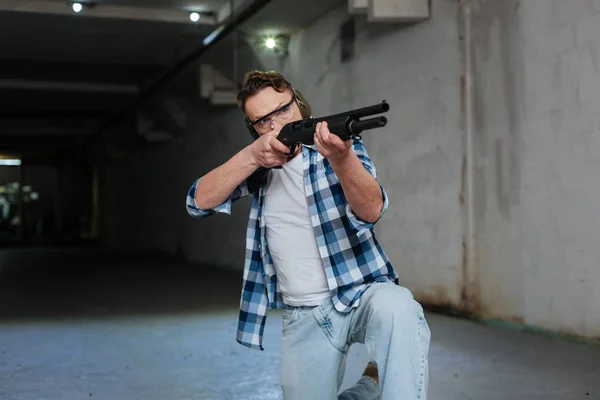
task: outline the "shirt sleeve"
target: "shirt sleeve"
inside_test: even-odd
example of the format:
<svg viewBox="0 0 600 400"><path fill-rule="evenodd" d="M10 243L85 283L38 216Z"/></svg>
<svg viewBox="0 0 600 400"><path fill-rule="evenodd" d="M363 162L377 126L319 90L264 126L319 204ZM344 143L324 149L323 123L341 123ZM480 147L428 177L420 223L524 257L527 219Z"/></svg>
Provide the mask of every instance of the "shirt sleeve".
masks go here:
<svg viewBox="0 0 600 400"><path fill-rule="evenodd" d="M198 207L195 198L198 183L199 183L202 177L195 181L189 190L186 199L186 208L189 215L198 218L204 218L219 213L231 214L231 206L233 202L249 195L250 194L248 189L247 180L244 180L223 203L211 209L202 209Z"/></svg>
<svg viewBox="0 0 600 400"><path fill-rule="evenodd" d="M357 235L360 236L366 231L372 229L376 222L379 221L389 206L389 201L387 193L380 183L381 195L382 193L383 206L379 216L375 222L367 222L358 217L353 211L349 205L346 206L346 212L350 223L354 229L358 232ZM376 180L377 176L376 168L369 156L366 147L361 139L355 139L353 143L353 149L364 167Z"/></svg>

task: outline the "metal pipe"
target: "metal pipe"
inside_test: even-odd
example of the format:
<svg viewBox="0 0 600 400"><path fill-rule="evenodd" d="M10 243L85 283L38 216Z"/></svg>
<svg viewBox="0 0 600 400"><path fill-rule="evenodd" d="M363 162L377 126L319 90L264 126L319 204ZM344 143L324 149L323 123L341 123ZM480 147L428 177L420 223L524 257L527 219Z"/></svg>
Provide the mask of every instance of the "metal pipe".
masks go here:
<svg viewBox="0 0 600 400"><path fill-rule="evenodd" d="M254 0L251 4L239 12L232 10L230 16L227 21L219 26L203 40L202 45L179 62L147 88L128 106L111 117L107 122L102 124L96 131L88 137L88 141L92 140L141 105L145 100L151 96L172 79L185 68L200 57L210 48L221 40L225 36L256 13L272 0Z"/></svg>
<svg viewBox="0 0 600 400"><path fill-rule="evenodd" d="M156 22L177 23L188 23L189 19L189 14L180 10L171 10L163 8L154 8L107 4L104 2L96 6L88 2L81 2L84 7L84 11L78 14L77 18L102 18L117 19L136 20ZM6 11L11 12L30 13L56 15L73 15L72 9L66 6L68 1L26 0L0 0L0 12ZM196 23L214 25L216 22L216 18L204 13L200 13L200 19Z"/></svg>
<svg viewBox="0 0 600 400"><path fill-rule="evenodd" d="M237 24L234 24L233 37L233 70L232 75L234 83L237 89L238 86L237 77L238 70L237 72L238 66L238 37ZM235 18L235 0L230 1L231 7L231 15Z"/></svg>
<svg viewBox="0 0 600 400"><path fill-rule="evenodd" d="M60 81L22 80L24 79L0 79L0 89L7 89L34 90L62 91L73 92L88 92L138 94L139 91L137 85L94 82Z"/></svg>
<svg viewBox="0 0 600 400"><path fill-rule="evenodd" d="M477 296L477 268L475 254L475 242L474 189L473 176L474 170L473 159L473 117L473 72L472 68L473 58L472 52L471 11L468 4L462 4L464 31L465 83L465 106L466 168L465 172L466 188L465 204L466 208L466 232L465 236L466 265L463 285L467 310L471 311L476 308Z"/></svg>

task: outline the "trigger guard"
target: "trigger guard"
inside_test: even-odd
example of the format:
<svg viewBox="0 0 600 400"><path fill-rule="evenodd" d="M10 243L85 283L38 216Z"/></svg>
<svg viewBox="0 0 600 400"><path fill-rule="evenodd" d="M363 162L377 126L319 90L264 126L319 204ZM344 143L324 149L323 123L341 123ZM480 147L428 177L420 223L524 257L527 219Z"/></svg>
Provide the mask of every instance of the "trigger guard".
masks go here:
<svg viewBox="0 0 600 400"><path fill-rule="evenodd" d="M297 144L294 144L290 145L290 153L286 155L290 157L293 156L297 147Z"/></svg>

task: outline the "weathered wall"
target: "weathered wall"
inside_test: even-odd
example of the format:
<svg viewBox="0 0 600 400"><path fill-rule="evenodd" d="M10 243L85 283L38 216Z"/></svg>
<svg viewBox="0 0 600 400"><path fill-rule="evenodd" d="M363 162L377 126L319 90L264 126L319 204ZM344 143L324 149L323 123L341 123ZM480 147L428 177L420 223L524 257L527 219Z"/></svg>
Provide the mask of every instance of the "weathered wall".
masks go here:
<svg viewBox="0 0 600 400"><path fill-rule="evenodd" d="M390 196L390 208L377 226L378 237L399 273L402 284L410 288L422 301L458 305L461 297L462 229L460 197L463 154L460 103L460 62L457 2L450 0L433 1L435 18L412 26L370 24L359 17L356 24L355 58L345 63L340 62L339 26L348 19L345 7L333 11L293 38L288 62L284 71L310 101L315 115L324 115L374 104L386 98L392 110L386 114L389 122L386 128L365 132L363 138L378 171L378 177Z"/></svg>
<svg viewBox="0 0 600 400"><path fill-rule="evenodd" d="M231 216L217 215L200 221L192 218L186 213L185 204L186 194L195 179L221 164L250 142L250 136L244 130L242 119L237 109L229 106L208 108L205 104L199 102L189 105L187 113L187 135L165 143L155 144L138 144L125 160L114 160L106 169L104 175L104 187L113 192L104 196L105 236L110 246L126 250L150 250L181 257L192 262L200 262L228 268L242 269L245 243L245 228L250 204L249 199L243 199L236 203Z"/></svg>
<svg viewBox="0 0 600 400"><path fill-rule="evenodd" d="M340 62L338 32L347 15L345 6L330 12L292 38L288 61L264 60L266 67L279 67L311 101L316 116L388 100L391 105L388 127L364 133L364 139L390 197L390 209L377 226L377 235L396 266L402 282L423 302L472 308L485 318L499 318L589 337L600 337L600 296L594 288L600 286L600 214L597 209L600 181L594 172L600 168L600 39L600 5L597 0L536 0L478 1L432 0L433 18L412 26L367 24L358 17L354 59L345 63ZM200 222L189 217L184 210L184 195L195 178L221 163L249 142L236 109L206 109L199 106L189 111L189 135L167 144L141 147L130 159L106 172L106 188L120 194L122 198L106 196L106 231L113 246L161 250L187 258L241 269L244 252L244 233L249 202L238 203L231 217L217 216ZM475 258L471 269L466 269L470 220L473 227ZM469 305L464 303L466 288L473 296ZM471 13L464 19L461 6L467 4ZM473 286L466 280L472 272ZM466 74L472 68L472 82Z"/></svg>
<svg viewBox="0 0 600 400"><path fill-rule="evenodd" d="M588 0L574 0L567 2L559 0L517 0L500 2L472 2L473 44L475 92L475 203L479 283L482 312L491 317L513 317L528 324L585 336L600 336L600 313L600 297L594 290L600 283L599 215L597 208L600 183L595 173L600 167L600 119L597 114L600 100L600 2Z"/></svg>

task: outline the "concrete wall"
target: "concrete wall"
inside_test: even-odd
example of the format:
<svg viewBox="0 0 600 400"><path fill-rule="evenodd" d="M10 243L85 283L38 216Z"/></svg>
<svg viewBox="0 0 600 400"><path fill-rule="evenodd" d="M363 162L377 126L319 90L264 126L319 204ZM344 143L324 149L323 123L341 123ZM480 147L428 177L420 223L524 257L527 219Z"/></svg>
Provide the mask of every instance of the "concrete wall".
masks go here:
<svg viewBox="0 0 600 400"><path fill-rule="evenodd" d="M202 102L189 103L187 114L187 135L164 143L151 144L137 143L125 159L112 161L104 170L103 187L111 192L104 192L102 203L105 238L109 246L128 251L135 250L152 251L185 258L189 261L210 264L220 267L242 270L245 245L245 230L251 199L243 199L236 203L231 216L219 215L200 221L189 217L185 208L186 194L195 179L226 161L237 151L251 142L249 134L244 132L243 120L236 107L210 107Z"/></svg>
<svg viewBox="0 0 600 400"><path fill-rule="evenodd" d="M344 8L334 11L294 37L290 59L285 70L321 115L386 99L393 105L389 124L384 130L363 135L378 168L380 181L389 189L391 201L389 213L378 227L378 234L404 282L422 301L462 308L484 318L509 320L561 332L591 337L600 335L600 315L591 311L600 307L600 298L592 289L600 283L598 213L595 209L600 182L591 171L600 167L598 106L600 93L600 17L598 1L576 0L571 2L539 0L492 2L467 1L462 4L470 11L470 18L464 18L458 1L434 0L432 20L402 29L386 29L358 22L359 34L355 45L356 59L341 64L336 32L347 17ZM469 208L473 213L474 263L468 271L468 262ZM472 86L467 85L466 66L471 61ZM471 190L465 181L470 171L474 180ZM469 131L473 147L466 145ZM467 161L472 156L471 170Z"/></svg>
<svg viewBox="0 0 600 400"><path fill-rule="evenodd" d="M379 238L399 273L402 283L414 290L416 295L429 302L458 304L460 300L462 245L461 207L459 201L463 152L460 113L460 57L458 39L457 2L444 0L434 2L436 18L410 27L369 24L362 17L356 20L355 58L348 62L341 63L338 35L340 26L348 17L345 7L335 10L295 36L291 42L290 57L284 71L311 103L314 114L319 116L374 104L384 99L390 103L391 109L387 116L389 121L385 128L364 133L363 137L378 171L378 178L388 192L391 203L387 213L377 226Z"/></svg>
<svg viewBox="0 0 600 400"><path fill-rule="evenodd" d="M433 18L412 26L368 24L358 17L354 60L340 62L338 32L347 15L345 6L330 12L293 37L287 61L262 59L266 68L279 67L308 98L317 116L387 100L392 106L387 127L363 135L391 201L389 211L376 228L380 240L396 266L403 284L413 290L420 301L472 311L483 318L508 320L592 338L600 336L600 296L594 288L600 286L600 214L597 209L600 182L593 172L600 168L600 55L600 3L592 0L536 0L478 1L432 0ZM167 144L143 147L126 164L106 173L106 187L122 191L121 200L107 198L107 214L114 219L106 228L113 245L144 249L154 248L191 259L241 269L243 259L244 233L249 202L238 204L232 217L218 216L200 222L187 216L183 207L185 192L196 177L222 162L249 142L236 110L203 109L199 107L190 112L189 136ZM471 11L465 19L462 6Z"/></svg>
<svg viewBox="0 0 600 400"><path fill-rule="evenodd" d="M600 283L600 227L597 207L600 182L594 172L600 168L600 119L597 114L600 100L600 3L587 0L529 0L515 1L472 3L474 86L475 184L474 197L477 243L477 264L481 312L486 316L502 318L512 317L524 323L557 331L586 336L600 336L600 313L600 296L594 290Z"/></svg>

